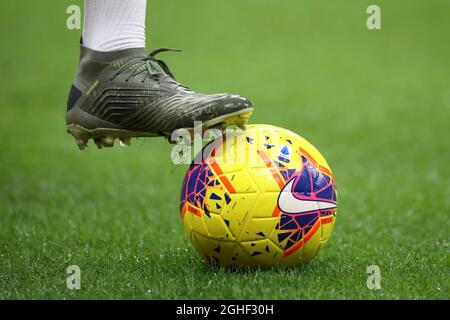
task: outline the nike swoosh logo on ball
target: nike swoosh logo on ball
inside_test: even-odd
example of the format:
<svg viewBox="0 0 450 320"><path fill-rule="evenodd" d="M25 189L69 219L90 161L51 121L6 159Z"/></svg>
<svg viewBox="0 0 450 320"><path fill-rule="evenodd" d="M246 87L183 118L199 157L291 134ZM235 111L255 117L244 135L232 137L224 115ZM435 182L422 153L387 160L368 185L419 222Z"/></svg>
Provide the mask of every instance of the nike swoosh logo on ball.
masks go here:
<svg viewBox="0 0 450 320"><path fill-rule="evenodd" d="M320 210L332 209L337 207L336 203L324 201L310 200L305 200L296 198L293 193L293 186L296 179L292 179L289 183L284 186L279 195L278 200L278 206L281 211L287 213L301 213Z"/></svg>

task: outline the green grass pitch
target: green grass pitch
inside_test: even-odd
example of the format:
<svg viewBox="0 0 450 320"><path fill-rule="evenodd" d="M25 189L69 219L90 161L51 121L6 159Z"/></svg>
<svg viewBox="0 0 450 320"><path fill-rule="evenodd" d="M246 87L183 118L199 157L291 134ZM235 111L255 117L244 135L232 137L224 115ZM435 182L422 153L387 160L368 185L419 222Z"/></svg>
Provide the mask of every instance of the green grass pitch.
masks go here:
<svg viewBox="0 0 450 320"><path fill-rule="evenodd" d="M297 132L318 147L329 162L336 176L340 202L336 226L329 244L311 264L291 269L231 273L211 268L203 262L184 234L179 213L179 190L186 167L175 167L170 160L170 146L162 139L133 140L132 147L97 150L92 144L83 152L79 152L72 137L65 133L65 101L76 68L80 30L66 30L67 6L81 1L29 1L20 5L17 1L5 0L0 11L1 73L0 98L0 299L37 298L74 299L78 298L213 299L221 298L284 299L449 299L450 161L449 135L450 91L449 1L396 1L230 0L150 1L147 21L148 49L163 46L182 48L184 53L163 55L179 80L202 92L235 92L251 98L256 108L251 123L271 123ZM366 7L377 3L382 9L382 30L368 30ZM81 269L81 290L69 290L66 286L66 267L77 264ZM369 290L366 285L369 265L379 265L381 272L381 290Z"/></svg>

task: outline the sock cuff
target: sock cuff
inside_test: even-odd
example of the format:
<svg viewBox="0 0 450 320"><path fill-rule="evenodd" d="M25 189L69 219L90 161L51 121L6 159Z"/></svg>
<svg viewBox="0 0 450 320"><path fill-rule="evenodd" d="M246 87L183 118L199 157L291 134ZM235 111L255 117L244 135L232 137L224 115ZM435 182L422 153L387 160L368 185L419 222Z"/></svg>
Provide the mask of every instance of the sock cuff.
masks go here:
<svg viewBox="0 0 450 320"><path fill-rule="evenodd" d="M91 49L83 45L80 45L80 59L87 59L102 62L109 62L120 59L124 57L140 57L145 58L147 55L144 47L136 48L130 48L121 50L109 51L99 51Z"/></svg>

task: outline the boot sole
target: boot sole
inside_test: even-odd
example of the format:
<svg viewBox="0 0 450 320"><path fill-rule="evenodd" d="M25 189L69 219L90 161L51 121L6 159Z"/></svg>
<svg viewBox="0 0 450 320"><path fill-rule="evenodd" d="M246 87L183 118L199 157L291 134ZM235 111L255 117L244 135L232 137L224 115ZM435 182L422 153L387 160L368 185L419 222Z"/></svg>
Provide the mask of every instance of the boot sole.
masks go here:
<svg viewBox="0 0 450 320"><path fill-rule="evenodd" d="M108 128L104 128L88 129L76 123L67 125L67 132L73 136L80 150L86 149L89 139L92 139L99 149L106 147L113 147L117 138L122 146L131 144L131 138L148 137L166 137L170 143L175 143L175 141L171 141L171 133L163 133L159 134L150 132ZM202 131L212 128L223 130L229 126L234 125L244 130L245 130L248 120L253 111L253 108L248 108L232 113L220 116L209 120L203 123L202 127ZM194 133L194 128L183 128L189 131L192 137Z"/></svg>

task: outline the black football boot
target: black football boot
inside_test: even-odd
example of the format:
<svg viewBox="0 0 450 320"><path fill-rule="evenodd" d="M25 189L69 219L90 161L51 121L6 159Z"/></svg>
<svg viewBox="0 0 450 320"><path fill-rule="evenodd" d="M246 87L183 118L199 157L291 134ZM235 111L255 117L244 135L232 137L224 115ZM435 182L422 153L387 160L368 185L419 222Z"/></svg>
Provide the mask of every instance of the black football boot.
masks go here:
<svg viewBox="0 0 450 320"><path fill-rule="evenodd" d="M177 50L164 48L155 50L147 56L143 48L125 50L113 52L98 52L82 46L78 72L72 86L69 96L66 115L67 131L73 135L79 148L83 149L91 137L99 148L113 146L116 138L124 144L129 144L131 137L146 137L163 136L169 138L174 130L183 128L192 129L195 121L201 121L203 129L214 127L224 128L229 125L235 125L244 128L253 110L252 103L239 95L229 94L216 94L208 95L197 93L177 82L165 62L155 57L158 53Z"/></svg>

